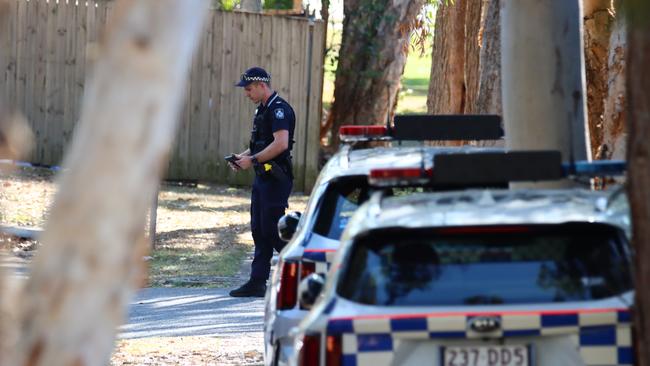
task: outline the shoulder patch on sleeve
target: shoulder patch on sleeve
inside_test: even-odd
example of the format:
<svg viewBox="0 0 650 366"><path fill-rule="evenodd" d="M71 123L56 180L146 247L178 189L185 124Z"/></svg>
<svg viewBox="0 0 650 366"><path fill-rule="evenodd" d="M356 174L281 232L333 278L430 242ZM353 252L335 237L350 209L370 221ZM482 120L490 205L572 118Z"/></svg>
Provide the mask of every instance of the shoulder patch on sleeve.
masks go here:
<svg viewBox="0 0 650 366"><path fill-rule="evenodd" d="M277 120L278 119L283 119L285 118L285 114L283 109L279 108L277 109L275 109L274 114Z"/></svg>

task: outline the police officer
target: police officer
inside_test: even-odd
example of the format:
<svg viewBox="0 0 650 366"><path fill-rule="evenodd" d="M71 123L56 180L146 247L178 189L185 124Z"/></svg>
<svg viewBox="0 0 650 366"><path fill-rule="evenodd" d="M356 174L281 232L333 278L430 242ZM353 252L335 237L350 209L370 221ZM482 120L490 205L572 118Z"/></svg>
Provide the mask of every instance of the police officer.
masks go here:
<svg viewBox="0 0 650 366"><path fill-rule="evenodd" d="M251 227L255 248L251 271L250 279L240 287L230 292L231 297L263 297L266 290L266 284L270 271L270 262L274 249L280 251L286 244L278 237L277 224L288 206L288 200L293 184L291 157L295 124L295 115L291 106L274 91L270 87L270 75L260 67L247 69L236 86L244 88L245 94L253 103L258 104L254 118L249 149L239 154L235 154L237 159L235 164L229 163L232 170L245 170L252 167L256 172L252 188L251 203Z"/></svg>

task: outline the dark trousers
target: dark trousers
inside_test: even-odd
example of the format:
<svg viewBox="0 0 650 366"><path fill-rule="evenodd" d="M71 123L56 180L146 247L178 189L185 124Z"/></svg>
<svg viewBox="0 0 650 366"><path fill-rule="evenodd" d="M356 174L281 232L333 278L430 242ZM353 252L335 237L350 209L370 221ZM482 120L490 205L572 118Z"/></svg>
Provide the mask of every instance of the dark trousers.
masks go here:
<svg viewBox="0 0 650 366"><path fill-rule="evenodd" d="M254 256L251 267L251 280L263 282L269 278L270 270L270 262L273 255L273 250L281 251L286 243L279 238L277 224L280 218L285 214L285 210L288 206L288 200L292 187L292 181L280 182L274 179L263 179L256 176L252 187L251 204L251 229L255 247Z"/></svg>

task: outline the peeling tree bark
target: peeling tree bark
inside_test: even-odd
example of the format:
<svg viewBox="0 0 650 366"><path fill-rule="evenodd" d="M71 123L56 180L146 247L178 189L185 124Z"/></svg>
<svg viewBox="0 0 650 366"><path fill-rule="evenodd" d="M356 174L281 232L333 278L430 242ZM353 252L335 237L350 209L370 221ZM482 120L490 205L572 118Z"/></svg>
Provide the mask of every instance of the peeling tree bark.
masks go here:
<svg viewBox="0 0 650 366"><path fill-rule="evenodd" d="M610 38L614 19L612 15L614 10L610 8L611 0L583 0L584 8L584 39L585 63L587 86L587 112L591 151L592 155L598 158L604 155L602 151L605 104L608 88L607 78L608 74L608 54Z"/></svg>
<svg viewBox="0 0 650 366"><path fill-rule="evenodd" d="M124 0L117 2L106 36L102 38L97 61L88 82L80 119L73 142L64 162L65 171L59 180L60 190L55 198L42 239L42 246L34 259L29 280L19 299L18 340L8 361L8 365L107 365L112 350L116 328L123 320L125 308L143 272L142 257L147 247L144 237L145 216L164 167L174 133L186 76L207 4L201 0L167 0L145 1Z"/></svg>
<svg viewBox="0 0 650 366"><path fill-rule="evenodd" d="M598 152L601 158L612 159L625 159L626 155L627 134L626 125L626 69L627 41L626 22L622 13L616 15L609 44L607 70L607 91L606 98L604 102L604 115L602 133L602 141Z"/></svg>

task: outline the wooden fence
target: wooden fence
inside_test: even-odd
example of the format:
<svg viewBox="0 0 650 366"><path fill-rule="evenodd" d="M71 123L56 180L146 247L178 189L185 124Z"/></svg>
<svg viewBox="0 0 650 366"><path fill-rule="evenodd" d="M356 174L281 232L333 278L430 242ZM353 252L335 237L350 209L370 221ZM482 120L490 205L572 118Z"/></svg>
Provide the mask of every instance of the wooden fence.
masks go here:
<svg viewBox="0 0 650 366"><path fill-rule="evenodd" d="M246 68L256 65L266 68L272 75L272 87L294 107L297 116L294 148L295 190L309 190L314 183L317 173L322 90L324 25L320 22L310 22L306 19L246 13L221 12L212 10L209 15L202 40L193 60L187 91L186 102L166 178L210 180L230 184L246 184L250 182L250 174L233 174L224 163L223 155L243 151L247 146L255 107L234 84ZM31 156L31 163L51 165L59 164L72 135L80 110L86 74L91 69L97 41L112 11L113 1L74 2L37 0L14 0L12 6L10 20L3 32L0 45L4 59L0 59L0 88L8 102L23 111L29 120L36 137L36 147Z"/></svg>

